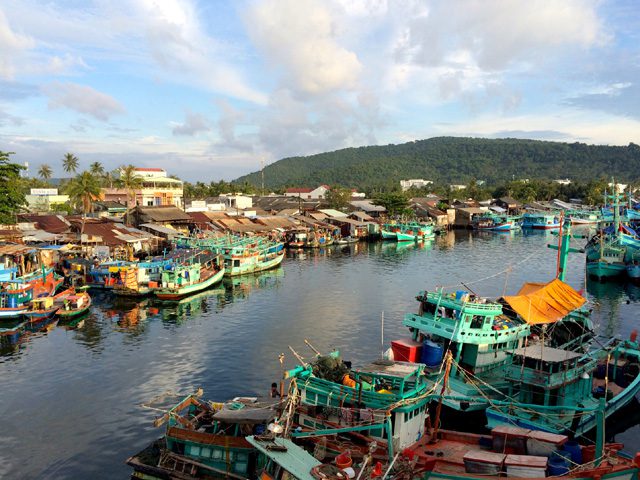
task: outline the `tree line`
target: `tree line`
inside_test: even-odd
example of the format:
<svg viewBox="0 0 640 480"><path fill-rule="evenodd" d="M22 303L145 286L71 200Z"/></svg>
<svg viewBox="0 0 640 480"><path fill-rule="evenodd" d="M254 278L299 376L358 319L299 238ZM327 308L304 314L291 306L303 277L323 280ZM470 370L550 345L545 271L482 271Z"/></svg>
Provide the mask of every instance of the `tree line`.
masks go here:
<svg viewBox="0 0 640 480"><path fill-rule="evenodd" d="M437 137L403 144L350 148L304 157L284 158L264 168L264 185L270 189L292 187L314 187L323 184L351 187L356 186L368 193L390 191L403 179L422 178L441 184L466 184L476 178L495 188L514 180L550 180L568 178L574 182L587 183L593 179L612 175L626 183L640 178L640 146L632 143L626 146L611 146L515 139L495 139L444 137ZM235 184L247 182L255 186L261 185L262 176L259 171L237 178Z"/></svg>

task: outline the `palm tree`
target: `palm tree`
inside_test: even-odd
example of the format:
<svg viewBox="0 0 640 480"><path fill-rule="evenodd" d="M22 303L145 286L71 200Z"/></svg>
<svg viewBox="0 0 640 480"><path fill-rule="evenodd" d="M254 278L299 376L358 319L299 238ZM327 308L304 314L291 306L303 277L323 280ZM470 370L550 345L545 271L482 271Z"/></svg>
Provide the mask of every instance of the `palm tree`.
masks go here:
<svg viewBox="0 0 640 480"><path fill-rule="evenodd" d="M71 202L76 208L81 207L83 214L81 233L81 239L84 231L86 215L93 210L93 201L99 198L101 191L100 184L98 178L93 175L89 172L85 171L78 175L70 181L66 188L66 193L69 195Z"/></svg>
<svg viewBox="0 0 640 480"><path fill-rule="evenodd" d="M93 162L90 166L90 171L94 176L98 177L104 174L104 168L103 166L100 162L96 161L97 162Z"/></svg>
<svg viewBox="0 0 640 480"><path fill-rule="evenodd" d="M120 184L127 192L127 208L130 208L132 201L135 202L136 191L142 187L143 178L137 174L135 167L131 165L121 167L120 172Z"/></svg>
<svg viewBox="0 0 640 480"><path fill-rule="evenodd" d="M38 171L38 176L40 176L43 180L48 181L52 176L53 172L50 166L46 164L42 164L44 165L41 165Z"/></svg>
<svg viewBox="0 0 640 480"><path fill-rule="evenodd" d="M74 154L70 153L65 153L63 160L63 167L65 172L75 174L79 165L79 160Z"/></svg>

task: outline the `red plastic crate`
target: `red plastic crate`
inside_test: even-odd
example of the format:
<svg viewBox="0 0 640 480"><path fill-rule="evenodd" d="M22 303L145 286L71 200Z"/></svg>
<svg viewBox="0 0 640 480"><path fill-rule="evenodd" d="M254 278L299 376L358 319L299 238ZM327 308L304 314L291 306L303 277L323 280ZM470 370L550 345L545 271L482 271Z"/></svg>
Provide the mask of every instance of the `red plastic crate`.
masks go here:
<svg viewBox="0 0 640 480"><path fill-rule="evenodd" d="M403 361L416 363L420 361L421 356L422 344L411 339L399 339L391 342L391 346L395 361Z"/></svg>

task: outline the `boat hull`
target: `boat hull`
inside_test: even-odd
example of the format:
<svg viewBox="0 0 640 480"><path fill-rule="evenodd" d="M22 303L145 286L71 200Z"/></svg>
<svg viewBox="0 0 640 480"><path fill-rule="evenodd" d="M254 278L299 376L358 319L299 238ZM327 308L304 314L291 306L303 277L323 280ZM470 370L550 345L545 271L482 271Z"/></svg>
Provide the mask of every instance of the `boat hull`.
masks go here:
<svg viewBox="0 0 640 480"><path fill-rule="evenodd" d="M622 263L593 262L587 262L587 272L589 276L594 277L598 279L613 278L620 276L626 272L626 266Z"/></svg>
<svg viewBox="0 0 640 480"><path fill-rule="evenodd" d="M237 266L239 267L232 266L226 268L225 272L225 276L231 277L232 276L237 276L245 274L249 274L274 268L281 264L284 258L284 252L279 254L275 257L267 261L253 263Z"/></svg>
<svg viewBox="0 0 640 480"><path fill-rule="evenodd" d="M410 234L401 232L397 232L396 237L398 242L403 242L416 241L416 237L414 234Z"/></svg>
<svg viewBox="0 0 640 480"><path fill-rule="evenodd" d="M27 305L19 307L13 308L6 307L8 308L0 308L0 320L7 320L20 318L28 309Z"/></svg>
<svg viewBox="0 0 640 480"><path fill-rule="evenodd" d="M27 311L22 315L30 322L35 322L53 317L57 311L59 307L56 307L44 310L34 311Z"/></svg>
<svg viewBox="0 0 640 480"><path fill-rule="evenodd" d="M184 286L177 288L160 288L154 291L155 296L159 299L172 301L180 299L203 290L221 281L225 273L225 269L223 268L204 281L196 284Z"/></svg>
<svg viewBox="0 0 640 480"><path fill-rule="evenodd" d="M635 280L640 280L640 264L630 264L626 266L626 272L629 278Z"/></svg>
<svg viewBox="0 0 640 480"><path fill-rule="evenodd" d="M381 234L383 239L386 240L397 240L397 236L396 232L393 232L385 230L381 230Z"/></svg>

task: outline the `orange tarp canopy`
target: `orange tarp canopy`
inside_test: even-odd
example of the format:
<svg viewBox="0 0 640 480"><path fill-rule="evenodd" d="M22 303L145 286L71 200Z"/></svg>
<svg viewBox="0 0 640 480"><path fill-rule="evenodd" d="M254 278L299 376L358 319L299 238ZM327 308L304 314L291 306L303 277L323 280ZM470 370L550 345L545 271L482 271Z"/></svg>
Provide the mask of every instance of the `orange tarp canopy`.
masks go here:
<svg viewBox="0 0 640 480"><path fill-rule="evenodd" d="M587 301L569 285L558 279L555 279L548 283L525 283L516 296L507 296L503 297L512 309L529 324L553 323L563 318L569 313L583 305Z"/></svg>

